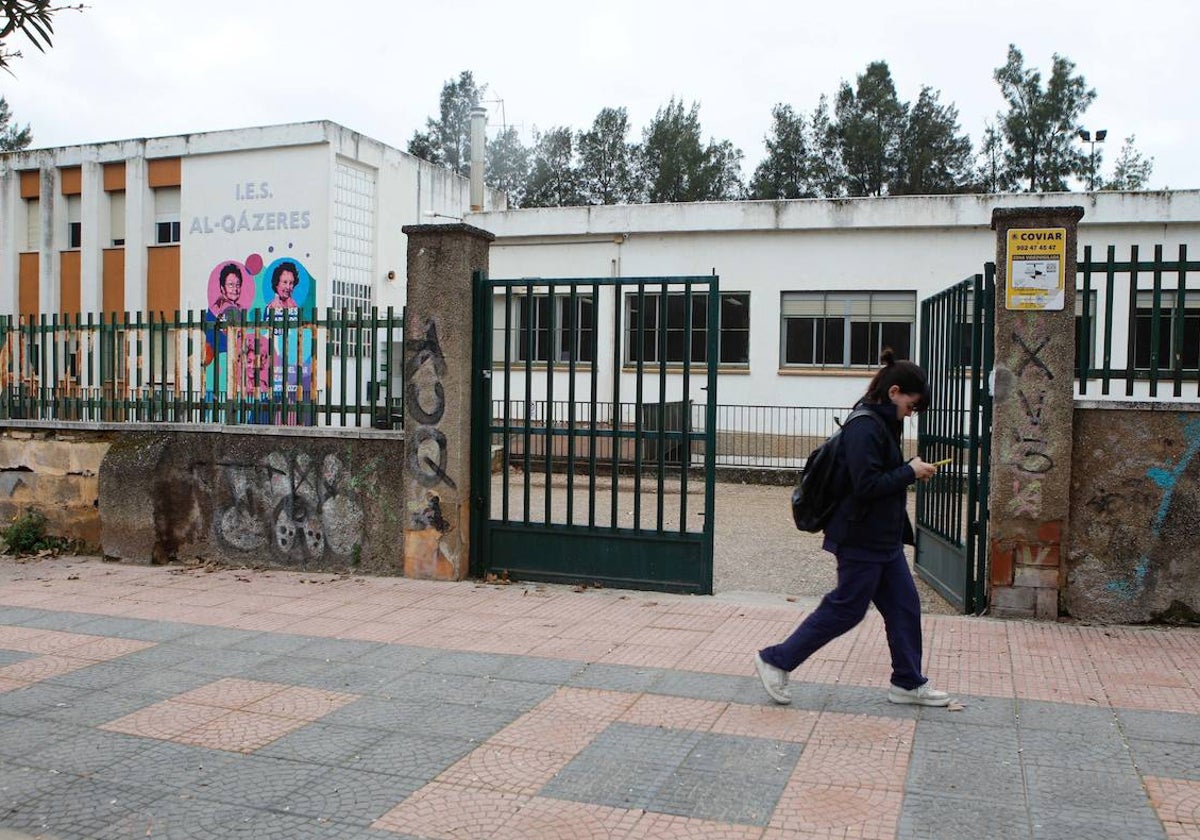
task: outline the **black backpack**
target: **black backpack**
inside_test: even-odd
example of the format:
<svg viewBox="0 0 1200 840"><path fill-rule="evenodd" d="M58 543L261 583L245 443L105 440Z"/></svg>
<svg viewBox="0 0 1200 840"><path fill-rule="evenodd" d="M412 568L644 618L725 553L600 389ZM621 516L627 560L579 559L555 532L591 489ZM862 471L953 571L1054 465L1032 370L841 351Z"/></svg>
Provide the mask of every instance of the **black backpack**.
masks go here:
<svg viewBox="0 0 1200 840"><path fill-rule="evenodd" d="M868 415L886 429L885 421L873 411L859 408L854 410L829 438L809 454L792 494L792 513L797 528L803 531L816 533L824 529L841 499L837 491L836 465L842 430L847 423L860 416Z"/></svg>

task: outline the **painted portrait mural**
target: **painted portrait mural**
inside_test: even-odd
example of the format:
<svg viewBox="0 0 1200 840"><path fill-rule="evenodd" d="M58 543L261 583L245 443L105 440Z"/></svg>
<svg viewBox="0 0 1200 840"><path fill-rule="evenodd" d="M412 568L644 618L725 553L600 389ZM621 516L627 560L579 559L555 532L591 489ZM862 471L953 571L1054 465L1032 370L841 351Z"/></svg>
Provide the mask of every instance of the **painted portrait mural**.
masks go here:
<svg viewBox="0 0 1200 840"><path fill-rule="evenodd" d="M308 176L317 169L312 150L298 149L191 157L185 160L187 189L183 195L185 265L203 266L203 274L191 281L189 299L204 306L203 378L206 397L217 407L231 400L239 406L241 422L304 423L306 414L296 408L317 402L314 385L315 314L319 295L311 267L323 264L328 220L316 209L327 205L326 185Z"/></svg>

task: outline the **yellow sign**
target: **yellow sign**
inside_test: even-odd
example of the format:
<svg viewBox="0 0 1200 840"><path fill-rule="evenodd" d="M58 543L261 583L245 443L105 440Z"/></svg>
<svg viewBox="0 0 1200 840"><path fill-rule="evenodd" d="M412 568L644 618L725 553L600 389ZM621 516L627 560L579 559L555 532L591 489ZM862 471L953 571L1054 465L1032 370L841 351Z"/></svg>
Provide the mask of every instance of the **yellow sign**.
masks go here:
<svg viewBox="0 0 1200 840"><path fill-rule="evenodd" d="M1066 228L1048 228L1044 229L1009 229L1007 239L1006 308L1010 310L1062 310L1065 306L1065 285Z"/></svg>

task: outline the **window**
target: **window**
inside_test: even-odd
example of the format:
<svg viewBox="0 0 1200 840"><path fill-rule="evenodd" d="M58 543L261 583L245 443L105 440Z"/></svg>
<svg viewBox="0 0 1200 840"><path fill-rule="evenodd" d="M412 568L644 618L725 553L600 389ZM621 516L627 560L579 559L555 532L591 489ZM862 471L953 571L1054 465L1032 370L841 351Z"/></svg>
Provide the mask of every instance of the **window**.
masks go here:
<svg viewBox="0 0 1200 840"><path fill-rule="evenodd" d="M181 239L181 226L180 221L181 215L180 192L179 187L163 187L154 190L155 218L156 220L154 242L159 245L180 243Z"/></svg>
<svg viewBox="0 0 1200 840"><path fill-rule="evenodd" d="M81 210L81 201L79 195L70 195L66 197L67 211L67 248L72 249L81 249L82 239Z"/></svg>
<svg viewBox="0 0 1200 840"><path fill-rule="evenodd" d="M551 313L551 298L546 294L524 295L515 298L517 319L516 361L592 363L595 323L594 305L591 295L576 295L573 312L570 294L556 294L553 299L554 309Z"/></svg>
<svg viewBox="0 0 1200 840"><path fill-rule="evenodd" d="M707 344L708 296L706 291L694 291L690 297L691 312L687 313L688 295L684 292L667 292L664 314L661 305L661 293L626 294L626 359L628 364L664 362L668 364L705 364L707 360ZM718 330L718 363L722 365L748 365L749 331L749 292L722 292L719 297ZM665 336L665 357L660 358ZM689 349L688 325L691 330Z"/></svg>
<svg viewBox="0 0 1200 840"><path fill-rule="evenodd" d="M362 318L364 323L362 353L366 357L371 351L370 319L373 302L371 285L364 283L358 283L341 280L335 280L331 282L334 317L340 322L343 310L346 314L346 321L341 329L333 330L331 338L333 354L340 356L343 352L342 336L345 335L345 355L358 354L357 327L358 318Z"/></svg>
<svg viewBox="0 0 1200 840"><path fill-rule="evenodd" d="M891 347L897 358L911 358L916 307L916 292L783 292L781 303L781 338L783 365L821 367L877 366L882 349Z"/></svg>
<svg viewBox="0 0 1200 840"><path fill-rule="evenodd" d="M1096 357L1096 342L1098 315L1097 307L1098 295L1097 290L1091 290L1088 296L1086 332L1085 334L1084 307L1085 295L1081 289L1077 294L1075 300L1075 315L1074 326L1075 348L1075 365L1077 377L1082 375L1082 356L1081 349L1087 353L1089 370L1095 370L1100 363Z"/></svg>
<svg viewBox="0 0 1200 840"><path fill-rule="evenodd" d="M112 248L125 245L125 233L126 229L125 220L126 204L124 191L115 191L107 194L109 198L109 237Z"/></svg>
<svg viewBox="0 0 1200 840"><path fill-rule="evenodd" d="M26 251L40 251L41 227L40 202L38 198L25 199L26 219Z"/></svg>
<svg viewBox="0 0 1200 840"><path fill-rule="evenodd" d="M1183 370L1194 374L1200 366L1200 292L1186 291L1182 318L1177 317L1177 291L1164 289L1159 296L1157 331L1155 336L1154 297L1153 291L1138 291L1134 322L1134 366L1140 370L1149 370L1153 360L1160 371L1173 371L1177 368L1174 357L1177 338ZM1152 360L1153 350L1157 350L1157 358Z"/></svg>

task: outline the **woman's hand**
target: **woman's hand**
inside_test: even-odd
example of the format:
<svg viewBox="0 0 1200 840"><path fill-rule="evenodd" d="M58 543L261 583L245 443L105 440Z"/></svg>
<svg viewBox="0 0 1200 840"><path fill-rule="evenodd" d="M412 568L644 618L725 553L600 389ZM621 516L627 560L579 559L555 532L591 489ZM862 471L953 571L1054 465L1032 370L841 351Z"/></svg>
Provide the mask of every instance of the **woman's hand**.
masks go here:
<svg viewBox="0 0 1200 840"><path fill-rule="evenodd" d="M927 480L937 473L938 467L931 463L926 462L919 457L915 457L908 463L915 473L917 480L923 481Z"/></svg>

